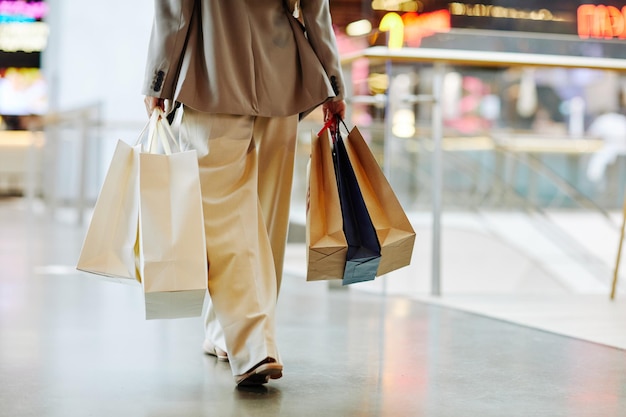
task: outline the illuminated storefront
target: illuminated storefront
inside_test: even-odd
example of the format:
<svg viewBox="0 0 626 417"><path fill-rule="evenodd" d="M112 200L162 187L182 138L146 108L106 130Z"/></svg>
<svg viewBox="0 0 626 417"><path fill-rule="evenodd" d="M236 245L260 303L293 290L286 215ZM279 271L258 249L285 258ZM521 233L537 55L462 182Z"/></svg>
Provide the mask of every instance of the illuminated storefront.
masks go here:
<svg viewBox="0 0 626 417"><path fill-rule="evenodd" d="M499 175L497 165L502 163L488 155L504 137L522 144L522 138L533 139L532 156L540 159L544 169L562 174L564 181L574 184L583 194L594 195L597 186L623 190L625 178L621 146L626 154L626 117L622 114L626 103L626 79L621 71L535 65L524 66L474 65L446 64L442 95L444 136L451 148L460 149L472 169ZM387 46L392 50L417 48L435 51L439 50L484 53L497 52L541 56L621 59L626 56L626 1L573 1L569 0L539 1L427 1L376 0L364 1L369 7L362 17L370 24L371 30L351 33L350 54L361 48ZM354 123L371 126L371 145L381 152L380 160L392 165L397 188L406 196L405 205L414 206L428 201L428 194L418 193L420 180L416 176L415 166L427 167L429 163L423 139L430 137L431 109L427 104L411 101L432 91L433 65L425 60L412 63L407 60L390 65L390 61L371 60L366 64L357 61L350 70L356 100L352 105ZM516 176L513 193L526 196L532 192L538 205L549 203L555 193L554 184L530 183L530 167L522 166L521 174ZM445 188L460 191L449 198L464 206L467 197L462 191L470 181L455 168L444 177L449 181ZM601 161L601 153L616 140L606 132L622 134L625 144L612 148L615 154ZM607 204L618 207L621 203L621 193L607 193ZM572 200L568 196L562 204L570 205ZM541 155L543 144L548 151ZM390 97L401 97L395 103ZM614 128L606 127L610 120Z"/></svg>
<svg viewBox="0 0 626 417"><path fill-rule="evenodd" d="M0 193L34 195L39 186L38 182L42 147L44 143L42 132L28 131L34 129L40 129L40 116L46 112L48 107L48 87L41 68L41 55L47 45L49 29L44 20L48 12L48 4L44 1L0 0Z"/></svg>
<svg viewBox="0 0 626 417"><path fill-rule="evenodd" d="M24 116L41 115L47 110L47 85L42 75L41 64L41 55L46 47L49 33L48 25L44 21L48 11L48 4L43 1L28 1L0 0L0 114L5 129L24 129Z"/></svg>
<svg viewBox="0 0 626 417"><path fill-rule="evenodd" d="M529 1L459 1L453 2L437 0L408 1L398 0L362 0L363 16L374 29L389 30L384 28L390 21L388 14L396 14L401 18L407 41L403 46L415 46L416 34L427 35L439 31L447 32L447 29L513 32L531 34L557 35L574 36L580 39L624 39L626 35L626 0L582 1L556 0L548 2L535 0ZM374 42L381 43L381 38L374 36ZM394 22L394 31L398 29ZM386 21L381 27L381 22Z"/></svg>

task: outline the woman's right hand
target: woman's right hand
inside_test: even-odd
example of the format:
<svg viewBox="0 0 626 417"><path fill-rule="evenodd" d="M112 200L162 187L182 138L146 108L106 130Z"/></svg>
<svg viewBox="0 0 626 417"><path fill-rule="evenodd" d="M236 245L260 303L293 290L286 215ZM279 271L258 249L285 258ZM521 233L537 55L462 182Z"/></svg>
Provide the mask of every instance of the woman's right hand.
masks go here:
<svg viewBox="0 0 626 417"><path fill-rule="evenodd" d="M324 117L324 121L326 122L332 119L336 115L340 116L341 120L345 119L346 104L344 100L339 100L337 101L326 101L322 106Z"/></svg>
<svg viewBox="0 0 626 417"><path fill-rule="evenodd" d="M145 96L144 101L149 118L152 114L155 108L160 108L164 113L165 109L165 99L151 96Z"/></svg>

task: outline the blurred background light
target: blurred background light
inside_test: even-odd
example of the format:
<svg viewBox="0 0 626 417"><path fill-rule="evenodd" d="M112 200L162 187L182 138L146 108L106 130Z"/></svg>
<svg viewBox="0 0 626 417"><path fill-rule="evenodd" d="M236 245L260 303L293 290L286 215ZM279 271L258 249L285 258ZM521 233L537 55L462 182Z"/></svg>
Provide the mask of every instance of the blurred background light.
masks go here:
<svg viewBox="0 0 626 417"><path fill-rule="evenodd" d="M372 30L372 26L370 20L363 19L351 23L347 25L346 29L346 33L350 36L356 37L365 35L369 34Z"/></svg>

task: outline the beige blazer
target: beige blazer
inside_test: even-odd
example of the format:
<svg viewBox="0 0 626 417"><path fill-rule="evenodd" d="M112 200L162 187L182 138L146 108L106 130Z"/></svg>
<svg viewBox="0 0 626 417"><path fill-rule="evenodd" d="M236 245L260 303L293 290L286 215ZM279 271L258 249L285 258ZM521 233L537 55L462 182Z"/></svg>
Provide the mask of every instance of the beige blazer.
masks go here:
<svg viewBox="0 0 626 417"><path fill-rule="evenodd" d="M341 99L343 95L343 82L336 43L330 17L328 0L300 0L300 13L307 33L298 20L292 16L283 0L155 0L155 17L148 52L143 94L178 101L199 111L214 113L267 116L284 116L306 113L328 99Z"/></svg>

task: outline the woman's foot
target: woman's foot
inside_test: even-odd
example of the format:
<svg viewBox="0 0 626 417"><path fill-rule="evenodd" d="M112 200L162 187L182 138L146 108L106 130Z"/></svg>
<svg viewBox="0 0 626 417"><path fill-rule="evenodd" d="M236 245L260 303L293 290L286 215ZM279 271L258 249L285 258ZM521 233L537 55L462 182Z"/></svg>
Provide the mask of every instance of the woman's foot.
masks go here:
<svg viewBox="0 0 626 417"><path fill-rule="evenodd" d="M282 377L283 366L275 361L277 360L268 357L252 368L244 374L235 376L235 379L238 386L249 386L265 384L269 382L269 379L278 379Z"/></svg>
<svg viewBox="0 0 626 417"><path fill-rule="evenodd" d="M203 344L203 349L206 354L217 357L218 361L222 361L226 362L229 360L228 357L227 353L211 343L211 342L205 340Z"/></svg>

